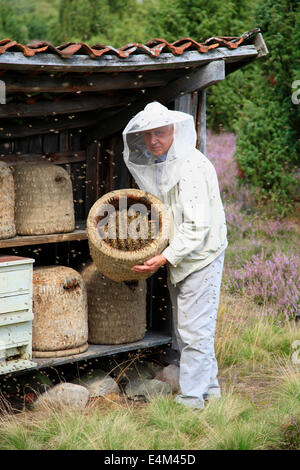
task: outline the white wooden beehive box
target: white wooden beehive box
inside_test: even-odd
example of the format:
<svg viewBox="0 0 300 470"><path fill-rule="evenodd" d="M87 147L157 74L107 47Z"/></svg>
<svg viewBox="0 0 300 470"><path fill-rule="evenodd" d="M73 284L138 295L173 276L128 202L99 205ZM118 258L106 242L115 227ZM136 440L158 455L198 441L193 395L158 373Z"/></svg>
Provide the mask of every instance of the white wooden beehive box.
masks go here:
<svg viewBox="0 0 300 470"><path fill-rule="evenodd" d="M32 305L32 276L34 259L16 256L6 255L0 257L0 374L34 367L37 364L31 361L32 355L32 322L33 318Z"/></svg>

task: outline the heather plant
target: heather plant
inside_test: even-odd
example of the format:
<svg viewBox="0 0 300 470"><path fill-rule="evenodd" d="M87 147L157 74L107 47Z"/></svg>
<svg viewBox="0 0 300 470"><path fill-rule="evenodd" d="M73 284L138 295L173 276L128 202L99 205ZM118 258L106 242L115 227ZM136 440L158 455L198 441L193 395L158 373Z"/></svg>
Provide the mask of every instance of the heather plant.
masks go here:
<svg viewBox="0 0 300 470"><path fill-rule="evenodd" d="M236 149L236 137L234 133L230 132L221 132L218 134L213 133L211 130L207 130L207 150L206 152L208 157L213 164L217 172L220 190L223 196L237 199L238 194L237 181L238 170L236 161L233 157Z"/></svg>
<svg viewBox="0 0 300 470"><path fill-rule="evenodd" d="M249 261L239 269L232 269L230 275L227 276L226 283L231 292L246 293L252 297L256 303L262 305L269 304L278 314L282 314L285 319L292 318L300 313L300 256L297 254L285 254L278 250L267 257L263 247L259 255L253 255Z"/></svg>
<svg viewBox="0 0 300 470"><path fill-rule="evenodd" d="M279 448L283 450L300 450L300 415L296 416L291 416L289 420L282 425L282 439L279 444Z"/></svg>
<svg viewBox="0 0 300 470"><path fill-rule="evenodd" d="M277 320L291 318L299 314L300 258L295 252L295 241L297 244L296 223L292 220L283 220L279 218L270 217L258 208L250 191L246 186L240 186L238 182L239 168L235 159L236 139L233 133L222 132L218 134L207 131L207 155L214 165L217 173L227 222L229 245L226 251L224 277L224 284L232 294L238 294L254 300L259 305L264 305L269 312L274 312L279 316Z"/></svg>

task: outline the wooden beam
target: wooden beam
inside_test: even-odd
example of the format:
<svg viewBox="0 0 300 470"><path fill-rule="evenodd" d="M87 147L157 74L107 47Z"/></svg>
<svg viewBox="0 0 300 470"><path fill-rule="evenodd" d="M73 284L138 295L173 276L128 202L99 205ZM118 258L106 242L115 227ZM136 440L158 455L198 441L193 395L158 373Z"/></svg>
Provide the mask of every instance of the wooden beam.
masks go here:
<svg viewBox="0 0 300 470"><path fill-rule="evenodd" d="M82 92L89 92L126 89L134 89L161 86L165 85L174 75L174 71L168 72L161 74L157 72L145 72L101 73L71 74L67 73L62 76L50 75L42 73L35 76L29 76L31 74L15 73L8 70L0 75L1 80L5 82L7 94L41 92L48 92L61 93L81 91ZM2 68L1 59L0 55L0 68Z"/></svg>
<svg viewBox="0 0 300 470"><path fill-rule="evenodd" d="M62 59L59 55L53 54L41 53L31 57L25 57L22 52L6 52L0 56L0 70L26 70L55 71L74 72L101 71L106 72L154 70L183 68L188 67L197 67L215 60L238 61L250 57L257 56L258 52L254 45L245 45L232 50L225 47L221 47L211 50L206 53L200 53L197 51L187 51L179 56L175 56L171 53L162 53L157 57L154 58L146 54L132 54L125 59L121 59L113 55L105 55L98 59L93 59L86 55L74 55L68 59Z"/></svg>
<svg viewBox="0 0 300 470"><path fill-rule="evenodd" d="M152 101L160 101L165 104L171 101L174 101L176 97L202 89L217 83L225 78L225 62L222 60L209 63L205 66L195 69L190 72L186 72L183 76L170 83L165 87L153 90L145 91L144 98L135 102L116 115L97 126L92 127L89 131L89 139L100 139L117 132L124 128L128 122L135 114L143 109L145 105Z"/></svg>
<svg viewBox="0 0 300 470"><path fill-rule="evenodd" d="M80 128L91 126L96 122L100 122L108 118L113 114L118 112L121 108L115 108L114 113L109 113L110 110L90 113L91 112L82 113L78 116L64 117L58 115L54 118L48 116L48 121L44 121L33 118L28 122L23 122L19 125L13 124L8 124L4 121L0 122L0 140L5 140L24 137L41 134L56 133L62 130Z"/></svg>
<svg viewBox="0 0 300 470"><path fill-rule="evenodd" d="M21 161L31 163L35 163L41 161L48 161L58 165L82 162L86 161L86 151L81 151L73 152L68 151L68 152L45 153L43 154L10 154L3 157L0 157L0 161L4 161L10 165Z"/></svg>
<svg viewBox="0 0 300 470"><path fill-rule="evenodd" d="M72 99L65 99L57 101L48 101L43 100L35 102L31 104L23 103L15 103L5 104L0 106L0 118L31 117L74 113L111 108L115 106L125 105L136 98L136 95L122 94L118 94L114 96L101 95L103 96L73 96Z"/></svg>
<svg viewBox="0 0 300 470"><path fill-rule="evenodd" d="M165 90L162 98L166 103L169 102L178 96L184 94L193 92L208 87L217 83L225 79L225 60L219 60L210 63L200 68L193 70L189 74L188 72L181 77L171 83L169 83L166 90ZM153 90L153 95L157 94L157 90Z"/></svg>
<svg viewBox="0 0 300 470"><path fill-rule="evenodd" d="M263 57L264 56L268 54L269 52L266 45L262 35L261 33L258 33L255 38L254 45L256 48L258 52L257 58Z"/></svg>

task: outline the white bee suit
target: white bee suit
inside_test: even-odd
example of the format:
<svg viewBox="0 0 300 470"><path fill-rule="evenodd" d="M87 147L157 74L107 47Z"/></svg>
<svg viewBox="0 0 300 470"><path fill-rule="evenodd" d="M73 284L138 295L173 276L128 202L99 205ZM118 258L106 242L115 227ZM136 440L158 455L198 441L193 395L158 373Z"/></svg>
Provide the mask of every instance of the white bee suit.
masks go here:
<svg viewBox="0 0 300 470"><path fill-rule="evenodd" d="M159 103L155 102L149 104L129 122L123 132L125 163L140 188L159 197L168 208L173 221L169 245L162 253L168 261L168 281L174 315L173 327L174 345L181 351L180 368L180 381L181 391L176 400L202 409L204 403L204 396L213 388L218 388L216 374L217 370L213 342L223 264L224 252L227 246L227 234L225 216L220 194L216 172L212 164L196 147L196 133L193 116L177 111L171 111ZM162 162L153 156L146 146L143 134L146 130L157 128L173 124L174 132L173 142ZM209 290L204 282L203 273L205 268L213 275L213 290ZM212 268L212 264L216 259L220 260L217 271ZM204 348L204 336L208 338ZM210 300L217 300L209 306Z"/></svg>

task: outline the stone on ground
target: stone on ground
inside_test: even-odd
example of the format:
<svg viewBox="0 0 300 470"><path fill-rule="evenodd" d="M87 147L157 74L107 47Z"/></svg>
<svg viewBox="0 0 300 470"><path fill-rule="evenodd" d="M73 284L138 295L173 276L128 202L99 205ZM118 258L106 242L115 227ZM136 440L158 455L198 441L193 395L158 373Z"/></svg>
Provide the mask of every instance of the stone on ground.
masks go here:
<svg viewBox="0 0 300 470"><path fill-rule="evenodd" d="M66 382L58 384L49 390L41 394L33 404L33 410L38 410L56 408L81 409L85 407L88 401L89 395L89 391L84 387L80 385L75 384Z"/></svg>
<svg viewBox="0 0 300 470"><path fill-rule="evenodd" d="M172 392L178 392L180 388L179 383L179 367L173 364L171 364L161 369L163 370L159 371L155 377L155 379L168 383L172 388Z"/></svg>
<svg viewBox="0 0 300 470"><path fill-rule="evenodd" d="M127 397L133 400L144 400L148 401L150 399L161 395L165 395L172 394L172 387L168 384L159 380L153 379L143 379L137 378L130 381L129 382L126 387L125 390Z"/></svg>
<svg viewBox="0 0 300 470"><path fill-rule="evenodd" d="M89 392L89 397L93 398L101 396L103 397L109 394L114 393L119 393L119 387L115 380L102 370L98 369L88 373L84 374L81 378L76 380L76 384L77 383L87 388Z"/></svg>

